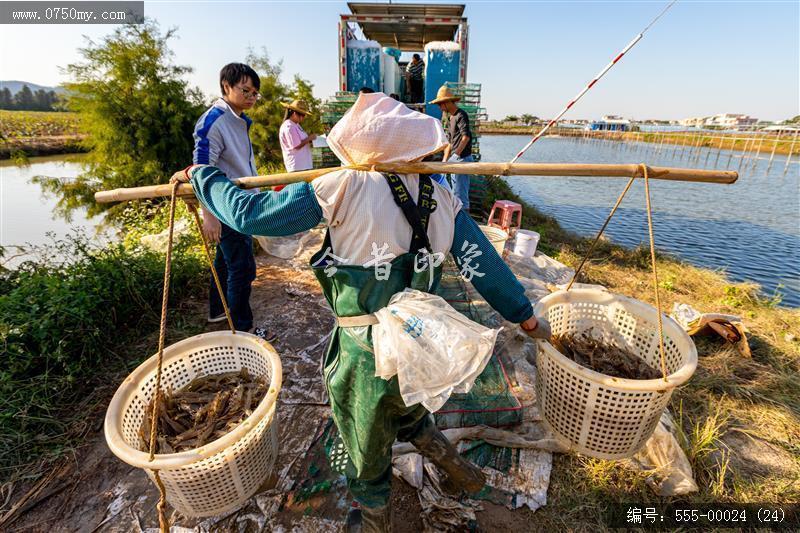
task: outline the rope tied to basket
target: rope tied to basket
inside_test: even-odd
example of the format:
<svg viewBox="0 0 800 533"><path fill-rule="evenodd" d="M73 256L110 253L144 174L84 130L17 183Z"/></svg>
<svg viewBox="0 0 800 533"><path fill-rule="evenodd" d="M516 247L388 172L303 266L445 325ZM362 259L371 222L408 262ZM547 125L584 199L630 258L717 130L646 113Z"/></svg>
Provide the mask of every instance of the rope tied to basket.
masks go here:
<svg viewBox="0 0 800 533"><path fill-rule="evenodd" d="M650 196L648 166L642 162L639 166L645 186L645 195L648 226L649 242L657 317L660 364L663 381L668 382L666 364L666 358L664 340L662 315L658 282L651 203ZM566 288L566 292L570 290L592 253L616 211L638 175L630 178L625 187L618 197L608 216L595 237Z"/></svg>
<svg viewBox="0 0 800 533"><path fill-rule="evenodd" d="M174 182L171 191L168 224L168 236L165 263L161 313L158 347L156 381L150 421L149 450L149 462L153 461L155 457L155 446L157 439L157 423L159 412L164 347L166 336L166 330L169 290L170 284L175 212L179 182ZM196 205L190 201L186 203L193 215L212 273L225 313L232 335L236 333L232 318L220 280L212 259L208 243L202 231L202 227ZM160 533L169 533L169 520L166 515L166 490L157 469L152 469L153 476L159 491L159 501L157 505Z"/></svg>
<svg viewBox="0 0 800 533"><path fill-rule="evenodd" d="M157 422L160 401L163 355L166 332L166 323L170 280L175 208L176 204L178 183L173 184L171 193L168 229L168 237L165 264L160 325L157 356L158 360L153 405L150 422L151 424L149 440L149 461L153 461L155 457L155 446L157 438ZM153 473L155 482L159 490L159 500L157 508L161 533L167 533L169 529L169 523L166 513L166 491L158 470L154 469Z"/></svg>
<svg viewBox="0 0 800 533"><path fill-rule="evenodd" d="M657 269L653 227L651 202L650 198L648 168L643 162L641 165L645 187L645 195L648 223L650 251L653 276L653 281L657 314L659 345L659 352L662 375L665 382L668 382L665 356L665 351L663 331L662 311L661 310Z"/></svg>

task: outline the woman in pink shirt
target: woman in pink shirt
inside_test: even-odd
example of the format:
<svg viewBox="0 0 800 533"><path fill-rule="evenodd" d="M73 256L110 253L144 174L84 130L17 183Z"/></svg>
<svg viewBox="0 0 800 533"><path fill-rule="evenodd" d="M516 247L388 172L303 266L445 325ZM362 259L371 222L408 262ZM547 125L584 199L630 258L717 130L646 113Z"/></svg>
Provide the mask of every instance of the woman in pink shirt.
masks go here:
<svg viewBox="0 0 800 533"><path fill-rule="evenodd" d="M280 127L279 136L285 167L288 172L292 172L313 169L311 144L317 136L315 134L307 135L300 125L309 113L307 103L301 100L294 100L291 104L280 103L286 110L284 121Z"/></svg>

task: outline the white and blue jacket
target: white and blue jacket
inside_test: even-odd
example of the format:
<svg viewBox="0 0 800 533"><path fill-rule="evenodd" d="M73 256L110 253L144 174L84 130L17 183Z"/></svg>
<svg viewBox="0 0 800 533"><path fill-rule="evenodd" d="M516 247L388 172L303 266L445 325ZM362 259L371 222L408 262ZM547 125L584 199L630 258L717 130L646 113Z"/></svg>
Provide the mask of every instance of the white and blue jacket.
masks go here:
<svg viewBox="0 0 800 533"><path fill-rule="evenodd" d="M253 121L244 114L236 115L225 99L219 98L213 104L197 121L193 135L195 146L193 154L193 163L217 166L228 178L237 178L257 175L252 145L248 132Z"/></svg>

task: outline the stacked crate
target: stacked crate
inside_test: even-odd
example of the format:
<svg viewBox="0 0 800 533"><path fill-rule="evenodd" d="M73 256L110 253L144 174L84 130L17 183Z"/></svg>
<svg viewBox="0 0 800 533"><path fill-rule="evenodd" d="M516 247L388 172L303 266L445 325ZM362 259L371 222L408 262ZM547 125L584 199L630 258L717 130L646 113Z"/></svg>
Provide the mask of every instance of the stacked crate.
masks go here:
<svg viewBox="0 0 800 533"><path fill-rule="evenodd" d="M324 126L326 134L337 123L356 101L358 94L354 92L339 91L333 96L326 100L321 107L321 121ZM314 168L336 167L341 164L333 152L328 147L316 147L312 149L313 164Z"/></svg>

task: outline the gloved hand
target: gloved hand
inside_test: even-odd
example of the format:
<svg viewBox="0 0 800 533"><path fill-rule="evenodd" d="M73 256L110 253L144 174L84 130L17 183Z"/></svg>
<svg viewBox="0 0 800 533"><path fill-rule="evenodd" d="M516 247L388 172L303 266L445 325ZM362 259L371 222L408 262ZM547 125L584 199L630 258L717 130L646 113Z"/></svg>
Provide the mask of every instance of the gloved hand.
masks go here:
<svg viewBox="0 0 800 533"><path fill-rule="evenodd" d="M538 339L549 340L552 335L550 325L546 320L541 318L532 317L520 324L523 331L530 337L534 339Z"/></svg>

